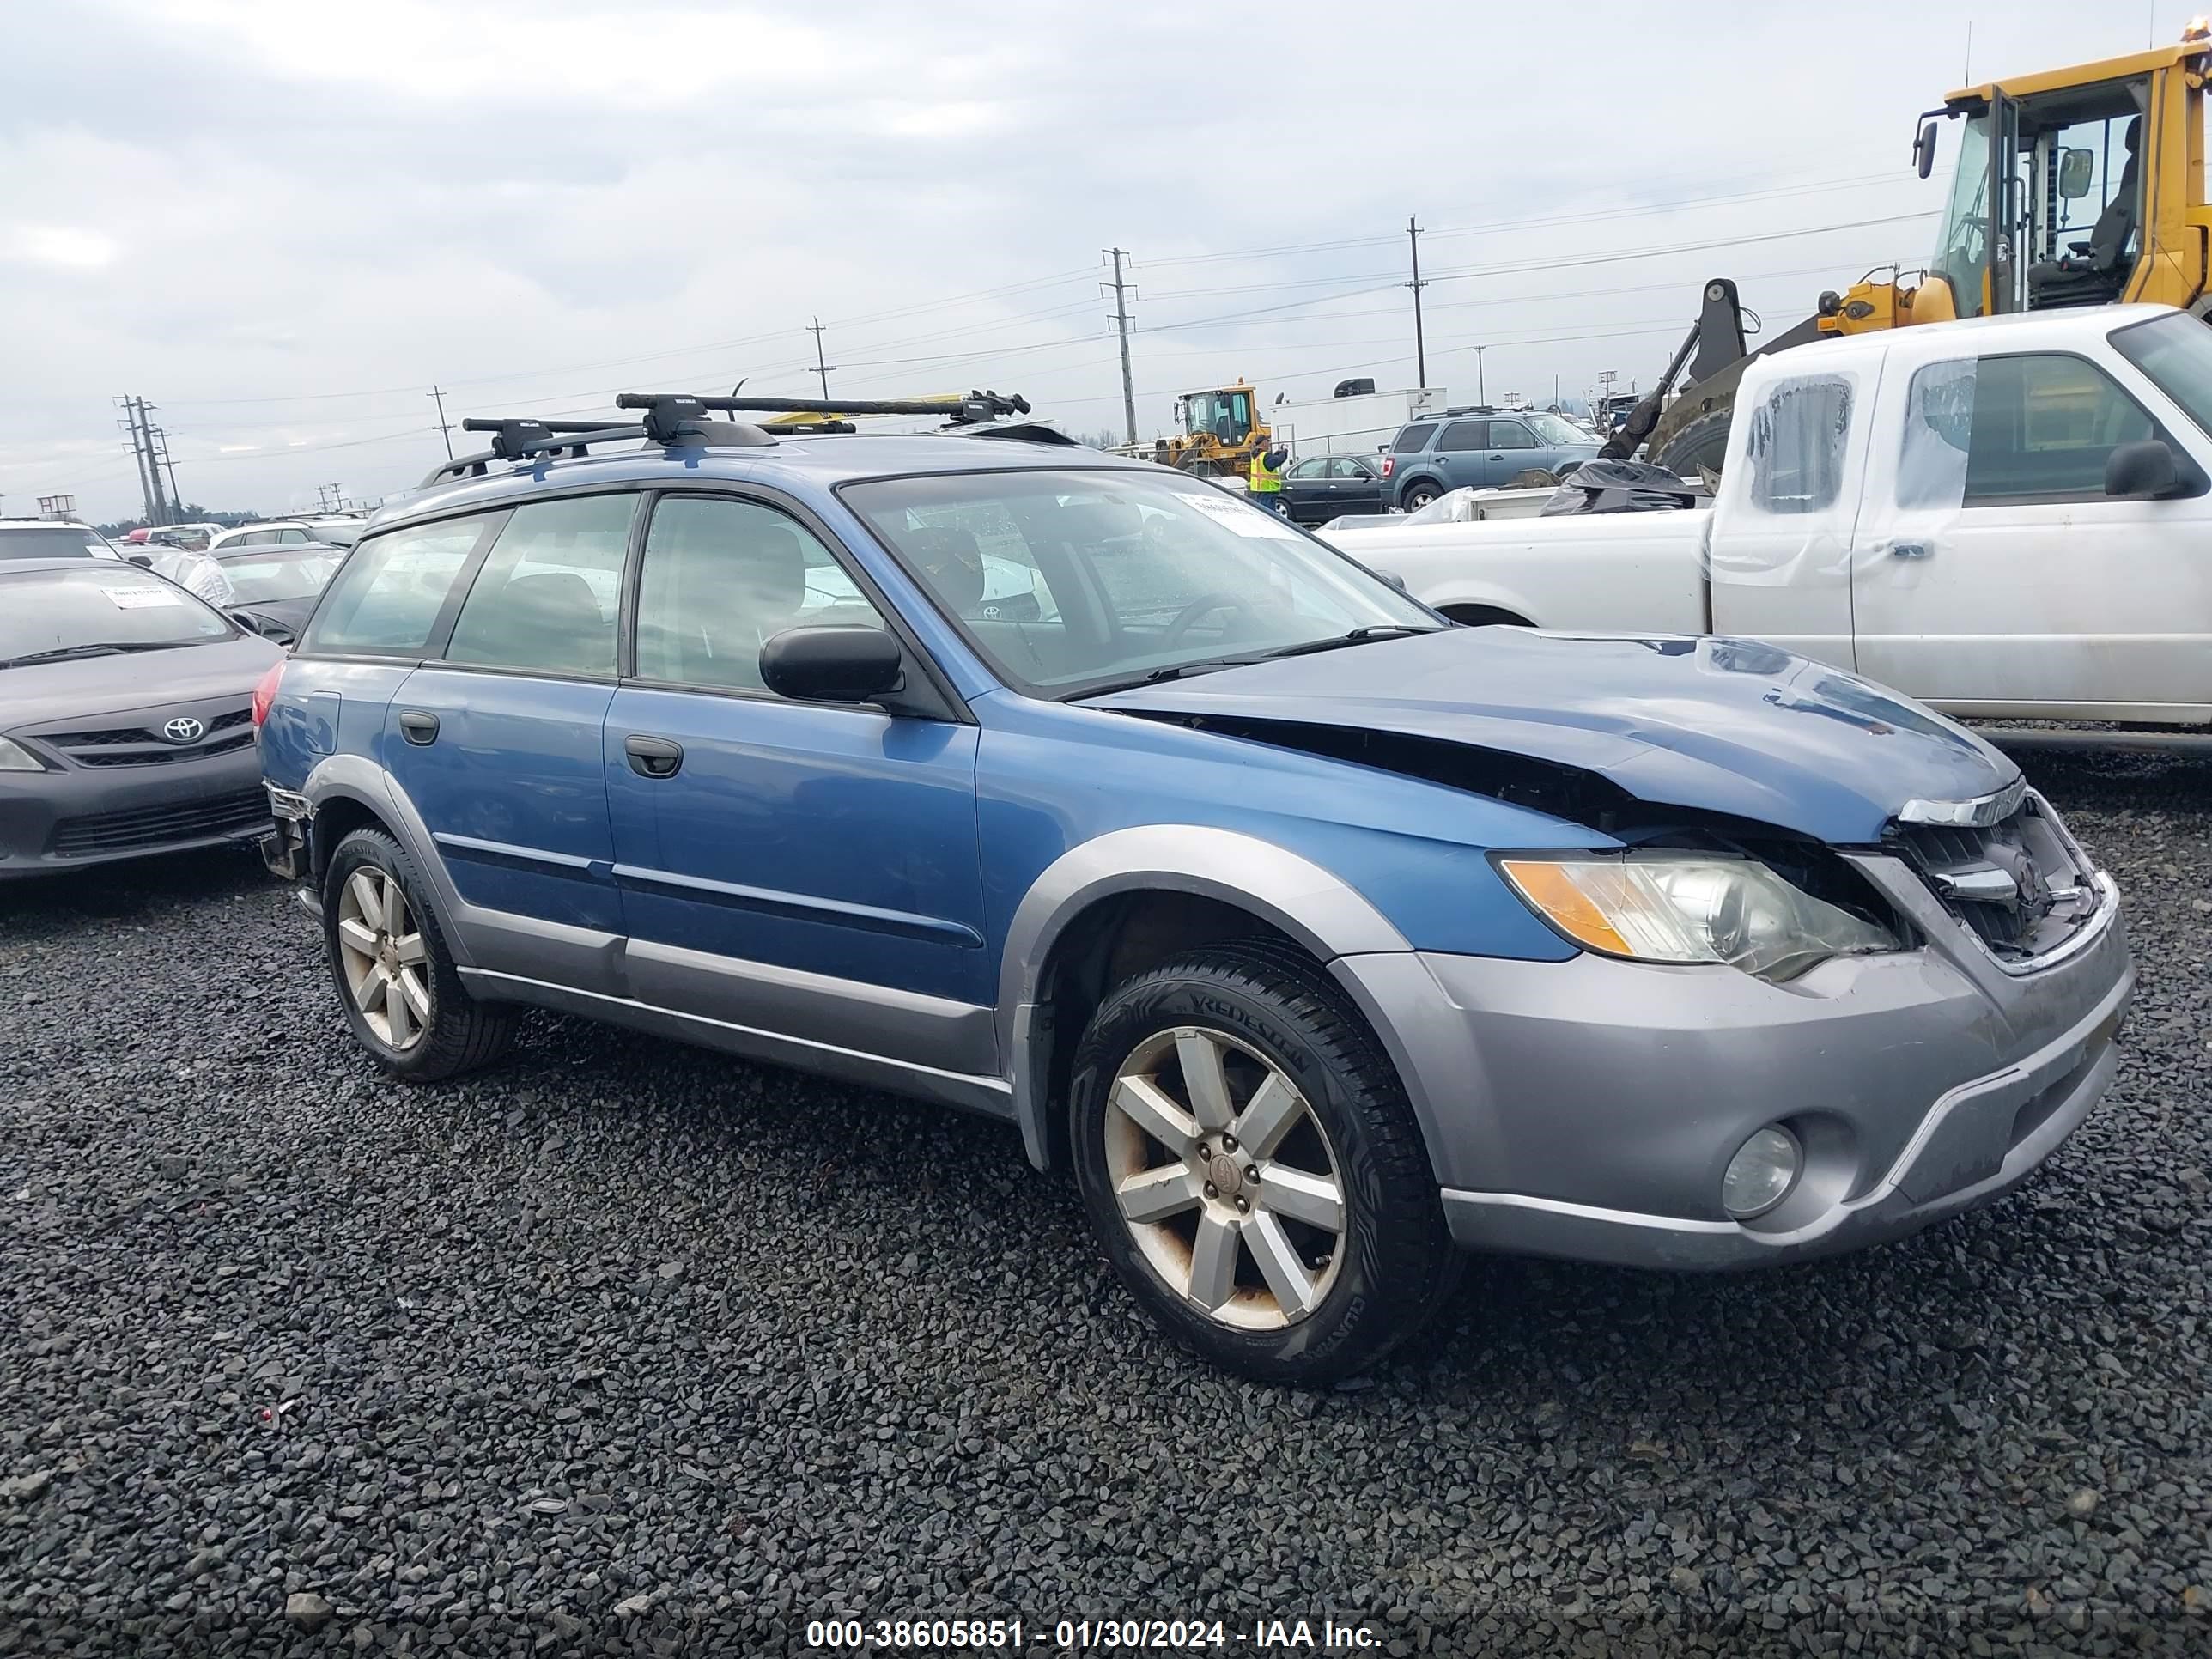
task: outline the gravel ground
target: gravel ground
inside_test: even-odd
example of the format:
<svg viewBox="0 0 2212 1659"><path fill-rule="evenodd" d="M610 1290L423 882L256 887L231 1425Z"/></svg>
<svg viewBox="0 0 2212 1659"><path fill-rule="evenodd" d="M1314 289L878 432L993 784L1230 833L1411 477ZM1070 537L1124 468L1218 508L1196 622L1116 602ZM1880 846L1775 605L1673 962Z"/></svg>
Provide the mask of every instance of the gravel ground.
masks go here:
<svg viewBox="0 0 2212 1659"><path fill-rule="evenodd" d="M776 1652L802 1646L806 1620L837 1613L1024 1619L1189 1614L1224 1622L1225 1653L1251 1652L1256 1621L1303 1617L1364 1626L1394 1654L2212 1652L2212 1160L2206 957L2212 934L2212 763L2140 758L2035 760L2032 769L2127 889L2144 974L2118 1088L2038 1182L2002 1206L1881 1252L1763 1276L1689 1279L1519 1262L1480 1263L1439 1335L1365 1384L1319 1395L1266 1390L1212 1374L1163 1344L1102 1272L1073 1194L1030 1174L1010 1129L562 1020L536 1021L513 1061L465 1085L419 1091L382 1082L342 1034L307 918L243 859L201 860L0 896L0 1652Z"/></svg>

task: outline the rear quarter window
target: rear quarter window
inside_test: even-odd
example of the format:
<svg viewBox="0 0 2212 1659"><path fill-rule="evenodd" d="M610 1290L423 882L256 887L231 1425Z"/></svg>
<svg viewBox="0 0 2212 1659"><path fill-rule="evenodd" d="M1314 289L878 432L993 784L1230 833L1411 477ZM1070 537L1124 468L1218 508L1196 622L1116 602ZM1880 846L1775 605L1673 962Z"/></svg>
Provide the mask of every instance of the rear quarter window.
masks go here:
<svg viewBox="0 0 2212 1659"><path fill-rule="evenodd" d="M398 529L362 540L332 581L301 645L302 653L410 656L423 656L457 581L486 532L505 520L505 513L492 513Z"/></svg>
<svg viewBox="0 0 2212 1659"><path fill-rule="evenodd" d="M1408 426L1401 430L1392 447L1394 453L1403 454L1423 449L1436 429L1435 422Z"/></svg>

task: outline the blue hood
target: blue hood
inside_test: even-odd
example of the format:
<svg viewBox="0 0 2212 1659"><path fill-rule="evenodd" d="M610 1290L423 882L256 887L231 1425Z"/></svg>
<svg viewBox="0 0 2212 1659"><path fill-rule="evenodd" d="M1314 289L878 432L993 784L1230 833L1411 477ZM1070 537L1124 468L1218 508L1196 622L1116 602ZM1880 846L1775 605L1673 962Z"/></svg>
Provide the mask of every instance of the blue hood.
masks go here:
<svg viewBox="0 0 2212 1659"><path fill-rule="evenodd" d="M1726 639L1574 637L1511 628L1456 629L1218 671L1102 696L1092 706L1139 712L1388 731L1553 762L1602 775L1638 799L1735 815L1843 845L1872 845L1908 799L1971 799L1998 791L2021 775L2007 756L1937 714L1852 676L1761 642Z"/></svg>

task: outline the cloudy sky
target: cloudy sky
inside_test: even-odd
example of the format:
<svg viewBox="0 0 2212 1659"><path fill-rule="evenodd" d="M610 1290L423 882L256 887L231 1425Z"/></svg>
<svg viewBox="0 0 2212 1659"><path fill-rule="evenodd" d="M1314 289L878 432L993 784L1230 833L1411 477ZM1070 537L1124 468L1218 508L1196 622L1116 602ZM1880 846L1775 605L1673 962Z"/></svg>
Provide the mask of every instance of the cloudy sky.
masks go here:
<svg viewBox="0 0 2212 1659"><path fill-rule="evenodd" d="M1160 429L1176 392L1240 375L1295 398L1363 373L1387 387L1415 384L1405 223L1423 224L1429 383L1474 398L1478 343L1487 393L1579 394L1602 368L1650 382L1687 322L1703 276L1729 273L1773 330L1875 264L1923 261L1948 163L1923 185L1906 160L1912 120L1967 72L1978 79L2138 50L2186 21L2134 0L1875 4L1838 20L1806 5L1724 3L1699 16L1649 5L1376 7L1291 0L1238 10L1176 3L845 0L764 5L556 0L0 0L0 514L66 490L94 520L136 514L140 495L112 400L135 393L158 405L185 497L216 509L301 510L329 483L367 500L408 487L443 455L430 386L463 413L599 413L620 389L750 390L811 396L817 316L835 393L898 397L993 385L1088 433L1122 423L1102 249L1130 250L1139 432Z"/></svg>

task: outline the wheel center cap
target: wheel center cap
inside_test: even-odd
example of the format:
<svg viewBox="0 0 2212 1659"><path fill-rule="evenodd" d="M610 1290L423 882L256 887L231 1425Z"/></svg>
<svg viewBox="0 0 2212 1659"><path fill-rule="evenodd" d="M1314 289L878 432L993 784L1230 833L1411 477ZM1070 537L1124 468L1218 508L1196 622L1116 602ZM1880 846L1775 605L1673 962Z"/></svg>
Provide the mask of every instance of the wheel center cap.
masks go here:
<svg viewBox="0 0 2212 1659"><path fill-rule="evenodd" d="M1242 1170L1236 1160L1225 1154L1217 1154L1210 1159L1207 1168L1208 1178L1223 1198L1230 1198L1238 1194L1243 1185Z"/></svg>

